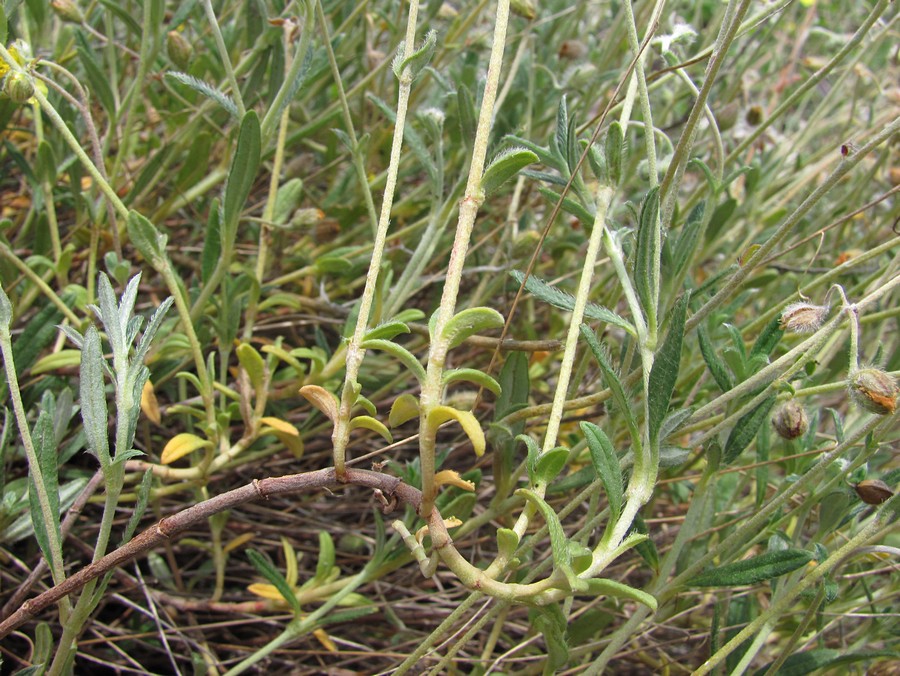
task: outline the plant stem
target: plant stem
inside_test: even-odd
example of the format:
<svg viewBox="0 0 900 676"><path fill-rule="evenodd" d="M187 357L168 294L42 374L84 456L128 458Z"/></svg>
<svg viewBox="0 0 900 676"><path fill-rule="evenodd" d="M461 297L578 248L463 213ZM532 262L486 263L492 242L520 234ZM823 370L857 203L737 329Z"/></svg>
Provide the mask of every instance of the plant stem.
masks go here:
<svg viewBox="0 0 900 676"><path fill-rule="evenodd" d="M226 78L230 85L232 92L232 96L238 111L238 117L242 119L246 113L246 109L243 101L242 96L225 42L220 29L219 24L210 0L201 0L216 46L221 62L226 74Z"/></svg>

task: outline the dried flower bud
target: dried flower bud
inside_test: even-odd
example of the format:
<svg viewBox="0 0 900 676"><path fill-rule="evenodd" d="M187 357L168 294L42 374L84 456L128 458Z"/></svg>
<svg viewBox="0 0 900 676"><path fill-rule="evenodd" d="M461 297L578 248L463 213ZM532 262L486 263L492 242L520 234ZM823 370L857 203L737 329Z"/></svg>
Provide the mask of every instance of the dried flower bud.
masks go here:
<svg viewBox="0 0 900 676"><path fill-rule="evenodd" d="M859 370L852 374L849 381L849 389L851 397L856 404L869 411L881 415L890 415L896 410L896 399L900 391L893 377L879 369L870 367Z"/></svg>
<svg viewBox="0 0 900 676"><path fill-rule="evenodd" d="M745 118L747 123L751 126L756 126L761 123L763 115L762 107L758 105L753 105L747 110Z"/></svg>
<svg viewBox="0 0 900 676"><path fill-rule="evenodd" d="M798 302L787 306L782 313L780 323L783 330L799 333L813 333L820 327L828 312L829 308L826 306L819 306L804 302Z"/></svg>
<svg viewBox="0 0 900 676"><path fill-rule="evenodd" d="M19 104L24 104L28 102L34 94L35 88L32 78L25 74L20 72L15 72L8 75L5 80L3 90L12 101Z"/></svg>
<svg viewBox="0 0 900 676"><path fill-rule="evenodd" d="M72 0L52 0L51 5L53 10L63 21L76 24L80 24L84 22L84 16L81 10Z"/></svg>
<svg viewBox="0 0 900 676"><path fill-rule="evenodd" d="M173 63L182 70L187 70L193 54L193 49L189 42L178 31L170 31L167 35L167 54Z"/></svg>
<svg viewBox="0 0 900 676"><path fill-rule="evenodd" d="M787 401L777 409L772 417L772 423L777 433L783 438L788 440L795 439L805 434L809 427L809 423L807 413L800 403L793 399Z"/></svg>
<svg viewBox="0 0 900 676"><path fill-rule="evenodd" d="M893 496L893 492L889 486L883 481L879 480L864 480L854 486L857 493L861 500L867 504L874 505L878 505L885 502Z"/></svg>

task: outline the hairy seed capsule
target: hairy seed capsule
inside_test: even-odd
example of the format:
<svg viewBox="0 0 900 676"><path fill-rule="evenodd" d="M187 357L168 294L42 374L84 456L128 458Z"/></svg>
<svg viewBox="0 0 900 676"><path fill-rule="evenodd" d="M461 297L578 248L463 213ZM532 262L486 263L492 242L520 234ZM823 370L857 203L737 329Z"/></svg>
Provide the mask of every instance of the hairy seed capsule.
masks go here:
<svg viewBox="0 0 900 676"><path fill-rule="evenodd" d="M896 409L897 396L900 391L892 376L880 369L872 368L863 368L851 375L848 385L851 397L857 405L873 413L884 415L892 414Z"/></svg>
<svg viewBox="0 0 900 676"><path fill-rule="evenodd" d="M170 31L167 35L167 42L166 46L169 57L176 66L183 70L187 70L191 60L193 52L193 48L190 44L181 34L176 31Z"/></svg>
<svg viewBox="0 0 900 676"><path fill-rule="evenodd" d="M800 403L793 399L787 401L777 409L772 417L772 423L777 433L783 438L789 440L795 439L805 434L809 427L809 423L807 413Z"/></svg>
<svg viewBox="0 0 900 676"><path fill-rule="evenodd" d="M820 327L828 312L828 306L820 306L805 302L798 302L787 306L782 312L780 323L783 330L799 333L813 333Z"/></svg>
<svg viewBox="0 0 900 676"><path fill-rule="evenodd" d="M52 0L51 5L53 10L63 21L81 25L84 21L84 15L78 6L71 0Z"/></svg>
<svg viewBox="0 0 900 676"><path fill-rule="evenodd" d="M854 486L855 490L862 501L871 505L878 505L884 503L893 496L893 492L889 486L883 481L879 480L865 480Z"/></svg>

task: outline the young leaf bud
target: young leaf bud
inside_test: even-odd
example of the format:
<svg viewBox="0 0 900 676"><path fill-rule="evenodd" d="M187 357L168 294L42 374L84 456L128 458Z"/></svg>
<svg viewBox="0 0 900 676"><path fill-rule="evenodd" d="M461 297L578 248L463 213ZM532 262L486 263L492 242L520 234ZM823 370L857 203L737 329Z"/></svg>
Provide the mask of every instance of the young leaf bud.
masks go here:
<svg viewBox="0 0 900 676"><path fill-rule="evenodd" d="M793 399L785 402L777 409L772 417L772 423L777 433L783 438L789 440L795 439L805 434L809 427L809 423L807 413L800 403Z"/></svg>
<svg viewBox="0 0 900 676"><path fill-rule="evenodd" d="M798 333L813 333L820 327L828 312L829 307L815 305L805 302L798 302L787 306L782 313L780 323L782 329Z"/></svg>
<svg viewBox="0 0 900 676"><path fill-rule="evenodd" d="M859 370L852 374L848 384L851 397L857 405L873 413L884 415L892 414L896 409L896 400L899 392L898 387L892 376L882 370L870 367Z"/></svg>

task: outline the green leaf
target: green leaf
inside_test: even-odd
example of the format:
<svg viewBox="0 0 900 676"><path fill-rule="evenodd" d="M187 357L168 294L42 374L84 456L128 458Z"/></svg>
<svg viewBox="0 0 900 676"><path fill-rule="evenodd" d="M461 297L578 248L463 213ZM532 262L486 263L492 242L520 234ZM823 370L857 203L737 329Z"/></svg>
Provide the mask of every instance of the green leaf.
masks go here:
<svg viewBox="0 0 900 676"><path fill-rule="evenodd" d="M491 194L504 183L528 165L538 162L538 156L533 152L524 148L513 148L503 152L494 159L483 173L480 184L482 192L487 196Z"/></svg>
<svg viewBox="0 0 900 676"><path fill-rule="evenodd" d="M389 321L369 330L364 337L364 341L375 340L392 340L399 335L410 333L410 329L406 323L399 321Z"/></svg>
<svg viewBox="0 0 900 676"><path fill-rule="evenodd" d="M476 369L466 368L459 368L444 371L442 375L442 385L445 386L452 382L463 381L468 381L476 384L491 392L496 396L500 395L501 391L499 383L494 378L487 374Z"/></svg>
<svg viewBox="0 0 900 676"><path fill-rule="evenodd" d="M565 95L563 95L558 105L553 149L559 158L563 160L566 165L568 165L568 156L569 140L568 136L569 130L569 121L567 107L567 100Z"/></svg>
<svg viewBox="0 0 900 676"><path fill-rule="evenodd" d="M386 440L389 444L393 442L392 435L386 426L378 420L367 415L362 415L351 418L349 426L351 430L362 428L376 432Z"/></svg>
<svg viewBox="0 0 900 676"><path fill-rule="evenodd" d="M558 516L549 504L534 491L525 488L516 490L515 494L525 498L529 502L540 512L548 528L553 559L556 568L564 574L572 591L583 589L586 581L578 579L572 568L571 553L566 536Z"/></svg>
<svg viewBox="0 0 900 676"><path fill-rule="evenodd" d="M84 432L87 440L88 451L99 459L102 466L109 461L109 452L107 426L109 418L105 390L103 360L99 333L92 324L85 333L80 370L80 401Z"/></svg>
<svg viewBox="0 0 900 676"><path fill-rule="evenodd" d="M462 411L446 405L435 406L428 414L427 423L434 431L442 424L450 420L456 420L461 426L473 445L476 456L480 457L484 454L486 443L483 431L477 419L471 411Z"/></svg>
<svg viewBox="0 0 900 676"><path fill-rule="evenodd" d="M613 186L618 185L621 179L625 150L625 140L623 128L618 121L614 121L607 130L605 138L605 152L606 166L608 173L608 181Z"/></svg>
<svg viewBox="0 0 900 676"><path fill-rule="evenodd" d="M335 546L332 538L327 531L319 531L319 551L315 576L315 580L324 581L327 579L335 565Z"/></svg>
<svg viewBox="0 0 900 676"><path fill-rule="evenodd" d="M404 45L401 45L392 64L392 68L395 75L398 79L402 78L405 70L409 67L411 79L410 81L415 80L428 65L430 62L435 50L437 34L436 30L430 30L426 35L423 45L407 58L404 54Z"/></svg>
<svg viewBox="0 0 900 676"><path fill-rule="evenodd" d="M698 575L686 582L687 587L729 587L751 585L784 575L802 567L814 559L814 554L806 550L796 549L771 551L761 555L729 564L721 565Z"/></svg>
<svg viewBox="0 0 900 676"><path fill-rule="evenodd" d="M768 419L768 415L777 400L776 394L772 394L738 420L728 437L723 453L723 464L728 465L735 461L754 439L760 427Z"/></svg>
<svg viewBox="0 0 900 676"><path fill-rule="evenodd" d="M669 329L663 344L657 353L649 378L648 406L649 410L649 434L651 446L655 446L661 426L667 413L670 401L679 372L687 307L690 299L690 291L683 294L676 302L672 312Z"/></svg>
<svg viewBox="0 0 900 676"><path fill-rule="evenodd" d="M251 110L243 116L237 143L224 193L222 224L222 240L229 249L234 243L237 225L240 215L254 182L259 167L261 150L261 136L259 120L255 111Z"/></svg>
<svg viewBox="0 0 900 676"><path fill-rule="evenodd" d="M115 120L116 116L115 98L110 85L110 79L104 68L99 64L94 56L94 50L89 44L82 30L77 30L74 34L76 45L76 50L90 88L91 93L97 98L111 120Z"/></svg>
<svg viewBox="0 0 900 676"><path fill-rule="evenodd" d="M547 651L547 656L543 671L544 676L552 674L567 664L569 657L569 651L566 633L567 629L567 620L562 610L558 604L551 604L544 606L540 606L533 609L534 616L531 622L533 627L543 635Z"/></svg>
<svg viewBox="0 0 900 676"><path fill-rule="evenodd" d="M575 306L575 300L573 296L547 283L534 275L529 275L525 283L525 289L540 299L560 309L571 311ZM636 332L634 328L629 322L610 310L594 303L588 302L585 307L584 313L586 317L606 322L623 329L631 335L636 337ZM520 284L525 277L524 272L513 270L508 274Z"/></svg>
<svg viewBox="0 0 900 676"><path fill-rule="evenodd" d="M457 109L459 120L462 139L464 143L470 143L475 136L476 130L476 121L474 101L470 89L464 84L459 84L457 88Z"/></svg>
<svg viewBox="0 0 900 676"><path fill-rule="evenodd" d="M611 442L605 433L595 424L588 422L581 422L580 426L587 442L590 451L592 463L597 474L604 486L606 492L610 510L610 521L614 522L618 520L623 505L624 493L622 477L619 461Z"/></svg>
<svg viewBox="0 0 900 676"><path fill-rule="evenodd" d="M523 352L513 352L508 354L499 375L499 385L501 389L495 404L495 420L499 421L511 412L527 402L530 389L530 380L528 370L528 356Z"/></svg>
<svg viewBox="0 0 900 676"><path fill-rule="evenodd" d="M167 237L158 230L146 217L131 209L127 218L127 230L130 241L153 267L158 268L165 263Z"/></svg>
<svg viewBox="0 0 900 676"><path fill-rule="evenodd" d="M496 310L486 307L476 307L463 310L450 319L444 328L441 338L448 343L448 350L459 345L472 335L485 331L502 328L504 324L503 316Z"/></svg>
<svg viewBox="0 0 900 676"><path fill-rule="evenodd" d="M562 447L557 447L540 454L536 459L534 465L534 476L537 481L542 482L546 485L552 483L560 473L565 466L569 455L569 450Z"/></svg>
<svg viewBox="0 0 900 676"><path fill-rule="evenodd" d="M634 283L645 314L648 318L657 316L658 290L659 279L655 279L656 271L656 264L660 257L659 187L654 187L647 195L642 205L639 222L634 257Z"/></svg>
<svg viewBox="0 0 900 676"><path fill-rule="evenodd" d="M132 537L144 513L148 503L153 480L153 475L152 471L146 471L143 476L140 484L137 489L137 497L128 522L122 536L121 544L127 543ZM127 452L123 452L123 456ZM117 455L117 461L119 460Z"/></svg>
<svg viewBox="0 0 900 676"><path fill-rule="evenodd" d="M616 371L612 366L608 353L596 338L593 331L587 326L583 324L580 328L581 334L585 339L598 362L604 375L604 379L612 394L612 398L620 414L625 417L630 433L635 452L639 452L641 445L640 432L630 403Z"/></svg>
<svg viewBox="0 0 900 676"><path fill-rule="evenodd" d="M251 385L257 397L265 396L265 392L267 377L267 368L265 362L260 354L253 346L248 343L242 343L235 348L235 353L241 366L247 374Z"/></svg>
<svg viewBox="0 0 900 676"><path fill-rule="evenodd" d="M205 284L209 281L222 255L221 236L221 212L218 206L217 198L212 203L204 235L204 242L201 257L201 281Z"/></svg>
<svg viewBox="0 0 900 676"><path fill-rule="evenodd" d="M750 350L749 359L752 359L757 356L763 356L768 357L777 345L785 332L781 325L781 319L780 316L770 321L763 330Z"/></svg>
<svg viewBox="0 0 900 676"><path fill-rule="evenodd" d="M267 558L255 550L249 548L246 553L257 572L261 575L271 584L275 587L292 609L298 617L302 611L298 600L284 577Z"/></svg>
<svg viewBox="0 0 900 676"><path fill-rule="evenodd" d="M386 352L400 361L416 378L420 384L424 382L425 378L425 370L417 358L405 348L396 343L388 340L375 339L373 340L365 340L361 343L361 347L365 349L372 349Z"/></svg>
<svg viewBox="0 0 900 676"><path fill-rule="evenodd" d="M519 538L514 530L507 528L499 528L497 531L497 536L498 554L508 559L512 557L519 544Z"/></svg>
<svg viewBox="0 0 900 676"><path fill-rule="evenodd" d="M51 186L55 184L57 176L56 173L57 169L56 162L52 147L46 140L42 140L39 144L37 154L35 158L35 175L41 182Z"/></svg>
<svg viewBox="0 0 900 676"><path fill-rule="evenodd" d="M658 604L656 598L650 594L613 580L595 578L588 580L588 586L586 593L597 596L604 595L610 597L636 601L648 607L653 611L657 610Z"/></svg>
<svg viewBox="0 0 900 676"><path fill-rule="evenodd" d="M8 30L8 23L6 13L3 7L0 5L0 43L4 44L7 42Z"/></svg>
<svg viewBox="0 0 900 676"><path fill-rule="evenodd" d="M540 449L535 440L526 434L520 434L516 436L516 440L521 441L526 445L527 452L526 467L529 477L530 482L532 485L536 483L535 466L537 459L540 454Z"/></svg>
<svg viewBox="0 0 900 676"><path fill-rule="evenodd" d="M593 224L594 216L581 204L568 196L562 199L561 208L566 212L580 220L585 227L589 227ZM538 186L539 192L551 203L555 205L560 201L561 195L552 189L545 186Z"/></svg>
<svg viewBox="0 0 900 676"><path fill-rule="evenodd" d="M705 207L705 201L701 201L693 208L681 230L681 234L678 239L673 256L673 277L680 280L687 269L688 269L696 251L702 232Z"/></svg>
<svg viewBox="0 0 900 676"><path fill-rule="evenodd" d="M659 554L654 542L647 536L646 538L635 545L635 548L638 553L654 570L659 571ZM633 523L631 533L639 535L648 536L648 530L646 523L640 514L636 514Z"/></svg>
<svg viewBox="0 0 900 676"><path fill-rule="evenodd" d="M410 393L405 393L398 396L392 405L389 415L389 426L396 427L414 418L418 417L419 413L419 407L417 398Z"/></svg>
<svg viewBox="0 0 900 676"><path fill-rule="evenodd" d="M698 337L701 354L711 374L717 385L722 392L727 392L734 387L733 380L729 371L721 359L710 338L705 323L701 322L698 326Z"/></svg>
<svg viewBox="0 0 900 676"><path fill-rule="evenodd" d="M56 440L54 435L52 417L46 409L41 411L35 424L32 435L42 480L42 486L47 496L52 523L47 524L38 497L34 474L30 472L29 493L30 512L35 534L44 557L48 563L53 560L49 532L55 533L55 542L61 542L59 517L60 507Z"/></svg>

